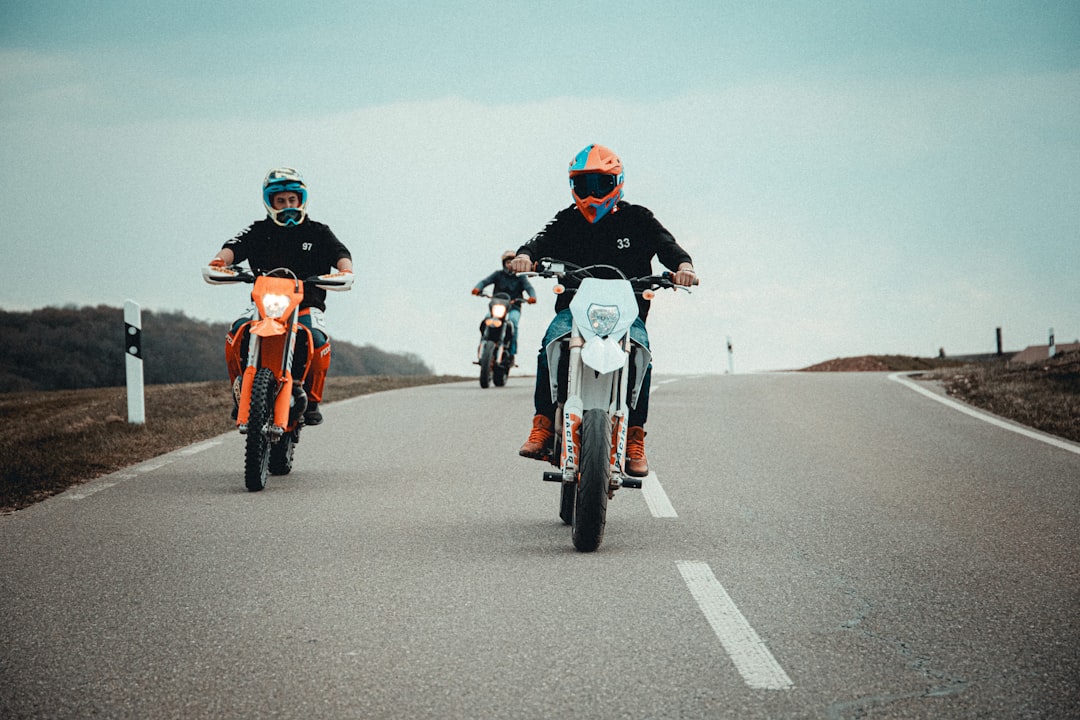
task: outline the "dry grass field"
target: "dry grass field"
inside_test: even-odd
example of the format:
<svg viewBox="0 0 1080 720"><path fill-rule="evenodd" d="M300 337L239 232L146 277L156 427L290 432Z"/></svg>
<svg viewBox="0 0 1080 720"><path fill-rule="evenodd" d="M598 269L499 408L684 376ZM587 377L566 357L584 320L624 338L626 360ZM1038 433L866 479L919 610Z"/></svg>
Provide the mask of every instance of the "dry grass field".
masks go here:
<svg viewBox="0 0 1080 720"><path fill-rule="evenodd" d="M145 425L133 425L127 422L127 395L124 387L80 390L0 394L0 418L7 429L0 437L0 513L22 508L74 485L171 451L233 430L231 390L226 382L209 382L145 386ZM330 401L404 387L463 380L468 378L440 376L363 376L331 377L327 378L326 399Z"/></svg>

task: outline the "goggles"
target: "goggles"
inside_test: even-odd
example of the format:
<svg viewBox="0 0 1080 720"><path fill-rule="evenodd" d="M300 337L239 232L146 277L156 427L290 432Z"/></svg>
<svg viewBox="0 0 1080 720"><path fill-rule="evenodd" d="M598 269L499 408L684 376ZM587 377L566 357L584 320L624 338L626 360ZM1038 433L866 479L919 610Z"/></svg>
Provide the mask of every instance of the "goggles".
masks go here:
<svg viewBox="0 0 1080 720"><path fill-rule="evenodd" d="M586 173L573 176L570 180L573 191L579 198L593 197L598 198L603 198L610 194L618 185L618 177L610 174L596 173Z"/></svg>
<svg viewBox="0 0 1080 720"><path fill-rule="evenodd" d="M303 221L304 211L302 208L285 208L276 211L276 216L280 224L289 225L298 225Z"/></svg>

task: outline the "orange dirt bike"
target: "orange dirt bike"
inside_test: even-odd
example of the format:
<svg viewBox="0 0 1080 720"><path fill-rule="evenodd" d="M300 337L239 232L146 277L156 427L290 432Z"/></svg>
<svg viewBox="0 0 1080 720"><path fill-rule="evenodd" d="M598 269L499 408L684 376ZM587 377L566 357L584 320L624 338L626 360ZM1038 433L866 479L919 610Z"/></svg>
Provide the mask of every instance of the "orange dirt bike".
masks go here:
<svg viewBox="0 0 1080 720"><path fill-rule="evenodd" d="M644 374L652 359L649 350L631 339L630 330L639 313L636 296L652 299L659 288L690 291L673 283L669 274L628 279L619 269L608 265L579 266L545 257L538 263L538 272L524 274L556 279L555 293L575 293L569 307L573 316L569 333L554 339L545 349L551 370L552 397L557 403L552 462L560 470L544 473L543 480L561 483L560 518L572 527L572 542L577 551L594 552L602 542L606 521L607 502L619 487L642 488L642 479L624 473L628 414L639 398Z"/></svg>
<svg viewBox="0 0 1080 720"><path fill-rule="evenodd" d="M311 331L298 321L305 282L312 282L322 289L340 291L350 290L354 279L352 273L334 273L300 280L289 268L278 268L259 276L240 266L203 268L203 278L210 284L250 283L254 286L251 295L255 308L254 318L241 327L237 336L247 342L246 358L238 388L234 387L237 403L237 426L240 433L246 435L244 479L249 492L265 489L268 474L285 475L291 471L295 446L298 442L307 400L304 385L314 353ZM294 375L294 360L303 366Z"/></svg>

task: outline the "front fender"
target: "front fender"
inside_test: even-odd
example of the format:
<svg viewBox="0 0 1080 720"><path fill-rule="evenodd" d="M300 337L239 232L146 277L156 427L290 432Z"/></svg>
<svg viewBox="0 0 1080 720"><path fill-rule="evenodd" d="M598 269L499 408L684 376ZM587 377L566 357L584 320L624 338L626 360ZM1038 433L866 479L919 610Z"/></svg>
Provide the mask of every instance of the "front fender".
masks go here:
<svg viewBox="0 0 1080 720"><path fill-rule="evenodd" d="M488 318L484 323L484 329L483 334L485 340L489 340L500 344L503 337L504 329L506 325L505 321L499 320L492 318Z"/></svg>
<svg viewBox="0 0 1080 720"><path fill-rule="evenodd" d="M284 335L287 331L285 326L281 323L271 318L265 318L257 320L251 322L251 332L261 337L271 337L280 335Z"/></svg>

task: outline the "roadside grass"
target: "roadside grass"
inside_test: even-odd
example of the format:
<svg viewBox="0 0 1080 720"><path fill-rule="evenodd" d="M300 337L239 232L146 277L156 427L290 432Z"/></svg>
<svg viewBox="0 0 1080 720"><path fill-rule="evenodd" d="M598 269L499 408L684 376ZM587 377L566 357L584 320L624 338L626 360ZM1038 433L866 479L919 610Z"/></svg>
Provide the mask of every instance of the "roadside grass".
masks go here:
<svg viewBox="0 0 1080 720"><path fill-rule="evenodd" d="M135 426L127 422L127 395L124 387L63 391L10 393L0 394L0 418L6 431L0 435L0 513L21 509L75 485L186 446L235 430L230 415L233 403L229 384L223 380L197 383L149 385L145 388L145 424ZM470 379L451 376L329 376L325 398L331 401L392 389Z"/></svg>
<svg viewBox="0 0 1080 720"><path fill-rule="evenodd" d="M928 373L922 377L941 381L948 394L971 405L1038 430L1080 443L1080 351L1058 355L1053 358L1027 365L1012 363L996 362L967 366L954 370Z"/></svg>

